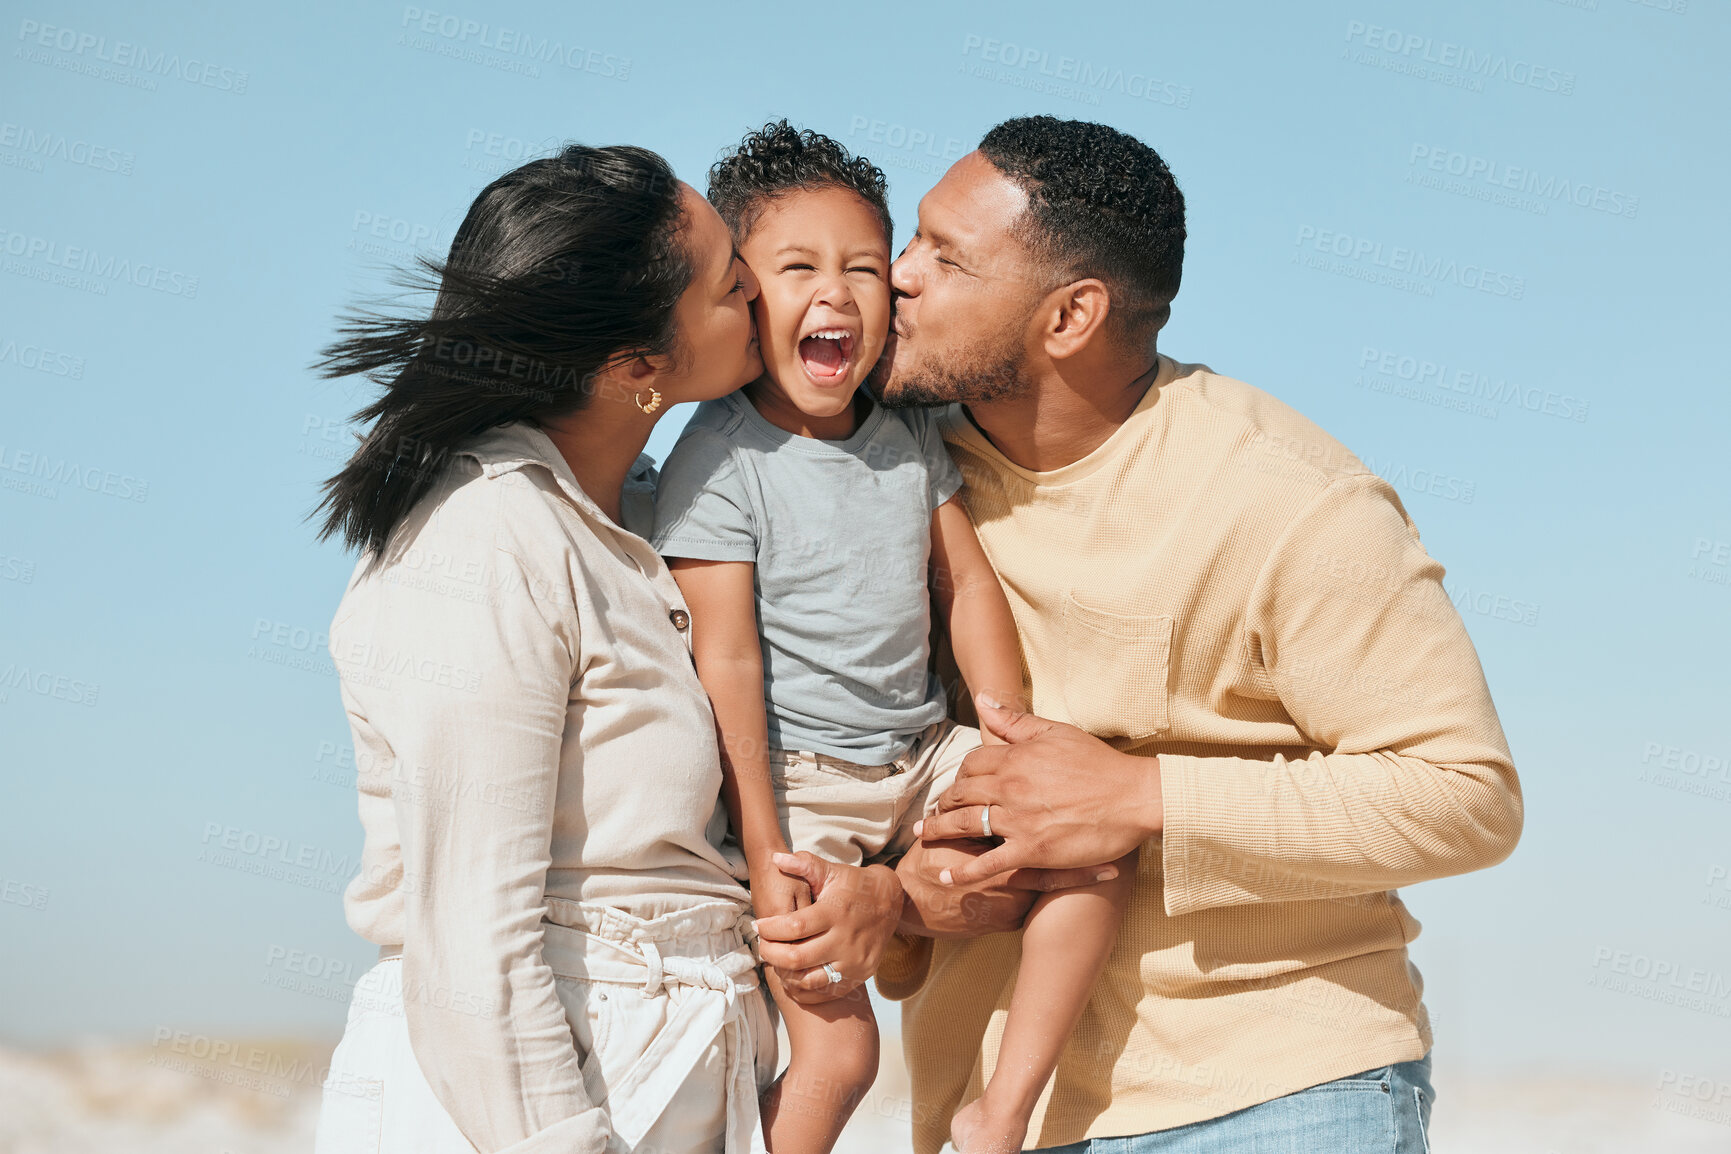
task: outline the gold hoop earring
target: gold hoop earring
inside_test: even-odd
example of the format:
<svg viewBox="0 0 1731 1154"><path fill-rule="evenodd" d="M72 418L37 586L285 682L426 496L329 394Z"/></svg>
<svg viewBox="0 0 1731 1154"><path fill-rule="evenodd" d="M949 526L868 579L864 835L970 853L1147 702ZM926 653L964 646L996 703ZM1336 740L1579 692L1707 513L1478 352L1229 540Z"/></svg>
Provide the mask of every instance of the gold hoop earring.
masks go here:
<svg viewBox="0 0 1731 1154"><path fill-rule="evenodd" d="M661 395L654 387L650 386L652 399L646 406L640 398L641 389L634 393L633 400L637 407L646 414L652 414L659 408L662 399Z"/></svg>

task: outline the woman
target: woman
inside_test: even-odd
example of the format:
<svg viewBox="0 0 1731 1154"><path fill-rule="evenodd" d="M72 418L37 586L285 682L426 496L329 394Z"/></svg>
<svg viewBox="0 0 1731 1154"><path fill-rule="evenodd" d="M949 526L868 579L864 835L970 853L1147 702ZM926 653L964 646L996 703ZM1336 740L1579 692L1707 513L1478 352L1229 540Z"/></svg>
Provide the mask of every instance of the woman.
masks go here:
<svg viewBox="0 0 1731 1154"><path fill-rule="evenodd" d="M720 846L725 824L714 719L690 659L690 615L664 564L647 544L653 476L641 452L658 418L675 404L725 395L761 372L747 305L757 290L716 213L655 154L630 147L572 148L504 175L481 192L457 233L429 318L353 317L320 367L329 377L365 372L386 389L357 419L374 422L351 462L326 485L324 530L363 552L330 631L359 765L364 867L344 897L350 926L381 947L381 961L357 985L345 1035L333 1058L316 1140L319 1154L651 1150L744 1152L757 1137L756 1095L774 1073L774 1030L744 938L750 905ZM893 924L899 892L872 913L839 918Z"/></svg>

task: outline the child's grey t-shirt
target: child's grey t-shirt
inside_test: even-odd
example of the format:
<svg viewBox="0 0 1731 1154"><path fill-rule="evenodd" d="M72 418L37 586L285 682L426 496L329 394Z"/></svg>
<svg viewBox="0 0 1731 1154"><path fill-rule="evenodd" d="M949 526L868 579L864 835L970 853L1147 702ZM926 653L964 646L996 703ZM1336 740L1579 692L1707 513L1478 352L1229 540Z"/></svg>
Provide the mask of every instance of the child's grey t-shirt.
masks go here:
<svg viewBox="0 0 1731 1154"><path fill-rule="evenodd" d="M820 752L863 764L886 764L905 753L915 736L946 713L943 688L928 671L930 521L934 510L959 490L963 479L938 434L936 409L887 409L875 403L851 438L829 442L786 432L763 418L741 391L700 404L660 471L651 543L663 556L753 562L770 747Z"/></svg>

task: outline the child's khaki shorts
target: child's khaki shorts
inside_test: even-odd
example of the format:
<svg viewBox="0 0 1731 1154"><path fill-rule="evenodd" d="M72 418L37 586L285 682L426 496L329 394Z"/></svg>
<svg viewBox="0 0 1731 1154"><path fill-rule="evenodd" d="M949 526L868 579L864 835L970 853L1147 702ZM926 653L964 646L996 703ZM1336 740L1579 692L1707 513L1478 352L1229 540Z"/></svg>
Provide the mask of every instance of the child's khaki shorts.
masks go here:
<svg viewBox="0 0 1731 1154"><path fill-rule="evenodd" d="M901 759L884 765L863 765L825 754L806 751L770 750L769 771L784 835L792 851L809 851L834 862L856 866L905 852L915 841L912 826L929 812L939 795L954 781L964 756L982 744L978 730L944 719L924 729Z"/></svg>

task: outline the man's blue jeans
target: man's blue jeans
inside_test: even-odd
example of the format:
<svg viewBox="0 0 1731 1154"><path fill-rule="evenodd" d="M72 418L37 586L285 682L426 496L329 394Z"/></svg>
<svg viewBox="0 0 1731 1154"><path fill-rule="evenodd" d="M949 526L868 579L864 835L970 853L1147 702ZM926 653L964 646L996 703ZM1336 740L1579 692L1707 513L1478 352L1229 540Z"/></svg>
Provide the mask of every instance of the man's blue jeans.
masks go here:
<svg viewBox="0 0 1731 1154"><path fill-rule="evenodd" d="M1430 1055L1418 1060L1375 1069L1313 1087L1214 1119L1144 1135L1099 1138L1061 1147L1046 1148L1041 1154L1429 1154L1427 1134L1433 1094L1430 1078Z"/></svg>

